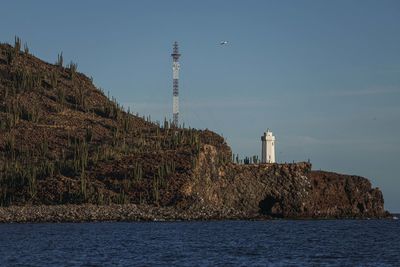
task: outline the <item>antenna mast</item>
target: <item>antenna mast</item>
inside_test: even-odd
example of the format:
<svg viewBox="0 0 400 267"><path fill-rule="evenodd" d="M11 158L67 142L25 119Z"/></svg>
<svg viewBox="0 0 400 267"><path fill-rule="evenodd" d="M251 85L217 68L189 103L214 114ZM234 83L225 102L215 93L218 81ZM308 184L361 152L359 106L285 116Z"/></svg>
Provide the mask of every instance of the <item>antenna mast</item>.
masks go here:
<svg viewBox="0 0 400 267"><path fill-rule="evenodd" d="M179 123L178 119L179 113L179 68L180 70L179 57L182 55L179 52L178 43L175 41L173 45L173 52L171 55L173 59L173 125L178 128L178 123Z"/></svg>

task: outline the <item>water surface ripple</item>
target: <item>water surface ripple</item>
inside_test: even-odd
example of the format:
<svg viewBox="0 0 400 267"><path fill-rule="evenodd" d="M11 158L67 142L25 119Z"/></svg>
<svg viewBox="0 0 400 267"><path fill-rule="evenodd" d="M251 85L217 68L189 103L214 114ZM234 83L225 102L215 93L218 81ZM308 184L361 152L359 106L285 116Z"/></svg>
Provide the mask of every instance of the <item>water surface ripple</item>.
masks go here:
<svg viewBox="0 0 400 267"><path fill-rule="evenodd" d="M0 266L6 266L172 266L338 266L400 266L400 222L392 220L333 220L307 221L274 220L272 221L234 221L188 222L83 223L41 224L0 224Z"/></svg>

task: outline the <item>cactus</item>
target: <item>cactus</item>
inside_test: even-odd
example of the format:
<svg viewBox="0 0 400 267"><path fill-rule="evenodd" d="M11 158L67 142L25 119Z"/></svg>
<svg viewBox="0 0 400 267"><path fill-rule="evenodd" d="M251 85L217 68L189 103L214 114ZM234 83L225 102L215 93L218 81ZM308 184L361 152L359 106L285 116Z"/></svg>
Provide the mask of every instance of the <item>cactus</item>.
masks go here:
<svg viewBox="0 0 400 267"><path fill-rule="evenodd" d="M69 65L70 77L71 81L72 80L76 77L77 69L77 63L75 63L71 61Z"/></svg>
<svg viewBox="0 0 400 267"><path fill-rule="evenodd" d="M14 45L15 55L18 55L21 50L21 39L19 37L15 36L15 40Z"/></svg>
<svg viewBox="0 0 400 267"><path fill-rule="evenodd" d="M58 54L56 63L54 64L61 68L63 67L63 52L59 53L61 54Z"/></svg>
<svg viewBox="0 0 400 267"><path fill-rule="evenodd" d="M15 51L13 50L7 50L6 53L6 61L8 65L11 65L12 64L15 57Z"/></svg>
<svg viewBox="0 0 400 267"><path fill-rule="evenodd" d="M87 200L87 183L85 175L85 171L84 168L82 168L80 176L80 193L83 198L84 201Z"/></svg>
<svg viewBox="0 0 400 267"><path fill-rule="evenodd" d="M32 199L34 199L37 193L36 172L37 172L36 167L32 166L30 166L30 168L28 170L28 175L27 173L28 179L28 191L31 198Z"/></svg>
<svg viewBox="0 0 400 267"><path fill-rule="evenodd" d="M133 179L139 183L143 176L143 172L142 165L140 163L136 162L133 170Z"/></svg>
<svg viewBox="0 0 400 267"><path fill-rule="evenodd" d="M61 110L60 110L58 111L62 111L63 108L64 110L64 106L66 101L66 94L64 89L62 88L64 87L57 87L56 90L57 101L59 104Z"/></svg>
<svg viewBox="0 0 400 267"><path fill-rule="evenodd" d="M26 42L24 45L24 52L27 56L29 53L29 48Z"/></svg>
<svg viewBox="0 0 400 267"><path fill-rule="evenodd" d="M50 84L54 90L55 88L56 90L58 83L58 73L54 71L53 70L50 74Z"/></svg>
<svg viewBox="0 0 400 267"><path fill-rule="evenodd" d="M152 191L154 203L158 204L159 202L160 195L159 184L159 180L155 177L154 176L153 182Z"/></svg>

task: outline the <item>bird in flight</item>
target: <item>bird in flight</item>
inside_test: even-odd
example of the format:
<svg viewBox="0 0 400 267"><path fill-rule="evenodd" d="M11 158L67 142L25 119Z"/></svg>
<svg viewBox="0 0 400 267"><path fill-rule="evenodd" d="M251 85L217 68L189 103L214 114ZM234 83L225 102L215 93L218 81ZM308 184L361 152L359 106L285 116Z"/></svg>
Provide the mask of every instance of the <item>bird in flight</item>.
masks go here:
<svg viewBox="0 0 400 267"><path fill-rule="evenodd" d="M220 45L224 45L228 44L228 41L222 41L221 40Z"/></svg>

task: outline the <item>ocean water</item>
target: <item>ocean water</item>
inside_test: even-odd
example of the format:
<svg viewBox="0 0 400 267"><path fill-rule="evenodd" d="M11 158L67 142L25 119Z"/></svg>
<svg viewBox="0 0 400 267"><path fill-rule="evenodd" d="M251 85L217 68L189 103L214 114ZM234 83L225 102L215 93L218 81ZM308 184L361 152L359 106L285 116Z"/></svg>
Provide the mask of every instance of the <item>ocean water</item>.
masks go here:
<svg viewBox="0 0 400 267"><path fill-rule="evenodd" d="M222 221L200 222L144 222L124 223L112 222L106 223L16 224L0 224L0 266L400 266L400 220L273 220L271 221Z"/></svg>

